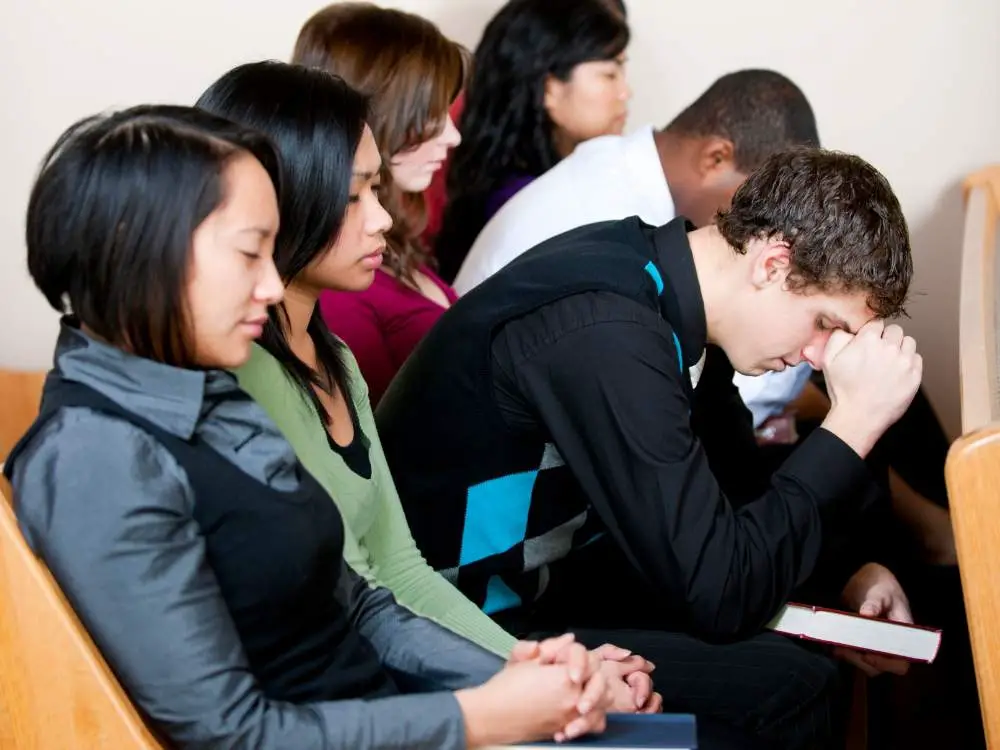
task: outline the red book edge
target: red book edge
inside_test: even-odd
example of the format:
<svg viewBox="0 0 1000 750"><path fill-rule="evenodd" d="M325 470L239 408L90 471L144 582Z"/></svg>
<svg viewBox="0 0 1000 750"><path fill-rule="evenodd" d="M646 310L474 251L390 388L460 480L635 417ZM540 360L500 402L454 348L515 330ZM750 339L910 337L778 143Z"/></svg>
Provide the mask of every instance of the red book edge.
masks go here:
<svg viewBox="0 0 1000 750"><path fill-rule="evenodd" d="M904 656L894 653L862 648L834 641L829 641L802 634L787 632L775 629L772 631L789 637L846 648L857 651L877 654L891 658L904 660L915 663L933 663L940 649L942 633L941 629L896 621L885 618L869 617L856 613L832 608L793 602L788 602L786 606L792 606L816 612L827 612L868 621L883 621L899 627L924 631L938 634L937 644L934 652L929 659Z"/></svg>

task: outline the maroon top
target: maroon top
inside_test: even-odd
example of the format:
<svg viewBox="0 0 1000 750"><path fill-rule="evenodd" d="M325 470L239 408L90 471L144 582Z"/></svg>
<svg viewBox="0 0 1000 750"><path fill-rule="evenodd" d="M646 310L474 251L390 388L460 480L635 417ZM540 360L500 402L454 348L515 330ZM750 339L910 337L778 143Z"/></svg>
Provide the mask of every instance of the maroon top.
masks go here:
<svg viewBox="0 0 1000 750"><path fill-rule="evenodd" d="M369 387L372 406L376 405L396 373L416 346L446 309L382 270L375 272L375 279L370 288L363 292L324 292L320 298L321 313L331 331L345 342L357 360L361 371ZM456 292L424 265L420 271L441 288L450 303L457 301Z"/></svg>

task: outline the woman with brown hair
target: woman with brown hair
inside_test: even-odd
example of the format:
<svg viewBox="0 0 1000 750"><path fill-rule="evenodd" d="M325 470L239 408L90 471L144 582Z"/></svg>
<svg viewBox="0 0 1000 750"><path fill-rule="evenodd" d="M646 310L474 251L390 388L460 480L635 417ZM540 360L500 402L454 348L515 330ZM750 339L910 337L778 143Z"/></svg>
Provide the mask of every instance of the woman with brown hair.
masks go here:
<svg viewBox="0 0 1000 750"><path fill-rule="evenodd" d="M332 331L343 339L357 359L370 390L372 403L376 404L401 365L438 318L456 299L454 291L429 268L427 254L419 238L427 221L422 193L461 138L447 111L464 83L468 55L459 45L446 38L432 22L418 16L365 3L348 2L329 5L309 19L300 32L291 62L332 72L371 99L369 122L383 159L381 200L394 221L387 234L383 265L370 288L361 293L328 291L320 297L323 316Z"/></svg>

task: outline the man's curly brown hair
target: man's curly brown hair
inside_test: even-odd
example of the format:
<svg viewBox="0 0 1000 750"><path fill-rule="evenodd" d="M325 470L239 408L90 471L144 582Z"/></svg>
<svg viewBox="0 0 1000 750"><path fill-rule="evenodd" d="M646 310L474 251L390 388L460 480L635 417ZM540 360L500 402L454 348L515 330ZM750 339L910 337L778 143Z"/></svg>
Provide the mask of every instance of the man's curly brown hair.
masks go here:
<svg viewBox="0 0 1000 750"><path fill-rule="evenodd" d="M797 148L780 152L766 160L736 192L730 209L718 212L716 219L720 233L737 252L745 253L750 240L779 238L790 246L791 271L787 282L792 289L815 289L828 293L865 292L870 309L881 319L906 315L905 306L913 271L910 241L902 209L886 178L863 159L849 154L815 148Z"/></svg>

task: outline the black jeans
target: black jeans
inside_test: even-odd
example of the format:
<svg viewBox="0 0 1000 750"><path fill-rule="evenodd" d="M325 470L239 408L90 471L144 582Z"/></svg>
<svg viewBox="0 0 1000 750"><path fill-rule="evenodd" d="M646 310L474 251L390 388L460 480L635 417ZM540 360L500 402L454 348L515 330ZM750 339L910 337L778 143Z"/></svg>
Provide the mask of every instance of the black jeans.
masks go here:
<svg viewBox="0 0 1000 750"><path fill-rule="evenodd" d="M839 664L818 650L769 631L733 643L710 643L670 628L665 613L653 604L656 599L611 541L601 540L579 550L554 566L548 587L540 602L531 607L496 615L497 622L520 638L541 638L569 631L590 649L609 642L647 658L657 666L653 676L655 688L664 698L664 711L696 714L698 720L701 750L757 749L800 750L841 746L847 696Z"/></svg>

